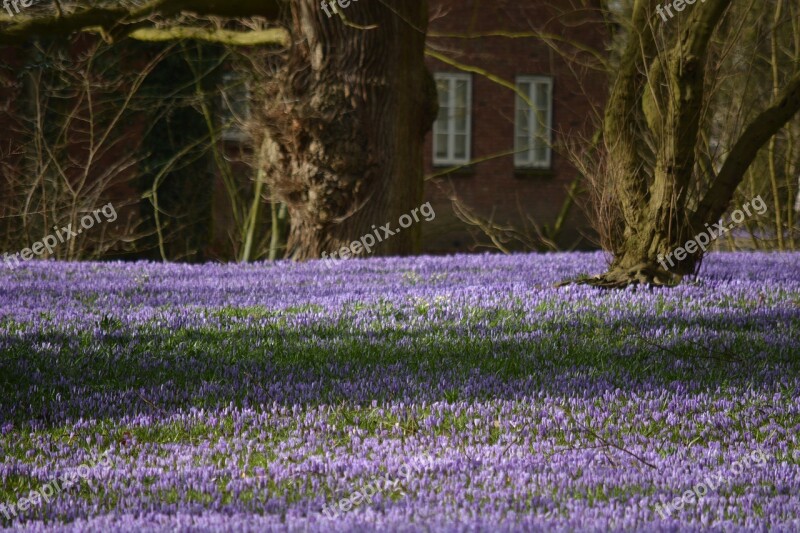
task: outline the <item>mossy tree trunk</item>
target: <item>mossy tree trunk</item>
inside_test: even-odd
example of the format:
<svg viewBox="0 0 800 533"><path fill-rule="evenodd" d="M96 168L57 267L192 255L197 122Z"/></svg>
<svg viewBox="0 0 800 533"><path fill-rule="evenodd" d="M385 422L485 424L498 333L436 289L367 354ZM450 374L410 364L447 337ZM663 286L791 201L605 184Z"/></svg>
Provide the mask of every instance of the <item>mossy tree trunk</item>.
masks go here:
<svg viewBox="0 0 800 533"><path fill-rule="evenodd" d="M649 0L635 0L631 18L631 31L616 74L604 120L605 160L602 181L615 192L617 217L609 222L610 250L615 257L607 273L588 281L599 286L619 287L635 283L671 284L679 276L695 272L704 252L700 250L668 263L664 259L720 218L726 211L739 184L761 148L800 108L800 73L796 74L774 102L747 125L718 172L711 176L703 175L697 165L701 130L707 103L708 71L710 43L730 3L726 0L709 0L684 11L678 29L660 27L661 21Z"/></svg>

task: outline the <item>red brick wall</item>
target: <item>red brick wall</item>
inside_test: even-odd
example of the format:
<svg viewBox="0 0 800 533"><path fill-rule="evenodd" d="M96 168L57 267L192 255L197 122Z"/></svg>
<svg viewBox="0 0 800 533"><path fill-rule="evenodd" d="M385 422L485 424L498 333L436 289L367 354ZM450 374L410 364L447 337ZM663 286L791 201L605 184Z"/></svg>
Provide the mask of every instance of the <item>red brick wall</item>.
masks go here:
<svg viewBox="0 0 800 533"><path fill-rule="evenodd" d="M576 0L544 1L495 0L491 2L475 0L431 0L431 17L429 47L461 63L478 67L513 83L517 75L544 75L553 77L554 110L553 114L554 140L558 143L579 134L592 135L591 118L606 94L605 76L566 60L542 39L485 36L475 39L440 37L437 33L479 34L499 31L514 32L547 32L568 39L575 39L600 51L604 50L604 36L597 11ZM464 172L427 182L426 195L436 210L436 220L423 226L425 252L434 253L482 249L474 243L490 241L457 219L448 196L454 190L462 202L485 219L493 216L494 223L523 229L525 217L532 217L540 225L553 223L567 197L567 190L578 174L566 158L554 149L551 171L516 170L511 155L474 165ZM479 74L472 74L472 159L478 159L513 150L515 93ZM565 247L573 245L585 231L591 233L579 207L572 210L559 244ZM425 167L427 175L443 170L432 165L432 141L429 133L426 146ZM459 72L457 68L429 57L428 66L434 72ZM585 239L581 246L590 245Z"/></svg>

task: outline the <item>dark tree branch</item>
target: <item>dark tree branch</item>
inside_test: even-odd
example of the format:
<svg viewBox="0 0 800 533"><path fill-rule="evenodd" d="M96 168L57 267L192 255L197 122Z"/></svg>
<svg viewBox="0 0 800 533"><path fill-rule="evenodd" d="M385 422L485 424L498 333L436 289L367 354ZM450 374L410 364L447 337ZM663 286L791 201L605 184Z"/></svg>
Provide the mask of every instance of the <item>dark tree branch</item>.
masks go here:
<svg viewBox="0 0 800 533"><path fill-rule="evenodd" d="M36 16L18 16L10 20L6 19L9 23L0 30L0 45L20 45L37 36L67 37L76 32L100 29L104 33L116 36L125 36L136 31L144 30L143 23L150 17L156 15L168 17L184 12L204 16L238 17L261 16L275 21L288 6L287 0L153 0L140 8L102 7L93 7L69 13L63 12L63 6L56 15ZM252 39L245 37L220 34L220 42L232 44L253 44ZM154 31L167 32L160 35L164 37L169 36L170 28L162 30L153 29L142 34L152 39ZM187 38L185 32L181 30L173 32L177 38ZM204 40L213 40L213 34L203 33ZM255 38L267 39L263 34Z"/></svg>
<svg viewBox="0 0 800 533"><path fill-rule="evenodd" d="M696 210L692 220L693 227L698 228L709 222L717 220L722 216L732 200L735 191L760 150L792 117L800 111L800 71L790 81L776 102L764 111L749 124L734 146L713 183Z"/></svg>

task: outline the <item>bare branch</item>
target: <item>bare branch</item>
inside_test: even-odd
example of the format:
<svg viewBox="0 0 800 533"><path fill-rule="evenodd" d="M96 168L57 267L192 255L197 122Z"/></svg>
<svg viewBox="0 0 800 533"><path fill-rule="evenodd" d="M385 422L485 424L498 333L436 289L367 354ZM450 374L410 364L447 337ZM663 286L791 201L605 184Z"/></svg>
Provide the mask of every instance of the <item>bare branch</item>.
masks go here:
<svg viewBox="0 0 800 533"><path fill-rule="evenodd" d="M166 28L141 28L133 31L127 36L140 41L156 42L189 39L238 46L275 45L286 46L290 45L290 35L284 28L274 28L258 31L236 31L220 29L177 26Z"/></svg>

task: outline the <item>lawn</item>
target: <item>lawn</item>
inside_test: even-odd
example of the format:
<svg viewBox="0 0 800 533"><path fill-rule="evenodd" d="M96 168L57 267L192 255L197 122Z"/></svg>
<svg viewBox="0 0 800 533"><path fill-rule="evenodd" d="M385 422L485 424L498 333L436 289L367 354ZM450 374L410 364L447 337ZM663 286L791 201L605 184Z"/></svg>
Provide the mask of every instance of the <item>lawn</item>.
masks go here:
<svg viewBox="0 0 800 533"><path fill-rule="evenodd" d="M0 525L22 530L106 531L113 530L379 531L681 530L800 530L800 254L720 254L707 258L700 276L674 289L635 288L609 292L583 286L553 287L559 280L604 270L603 254L568 254L355 260L308 264L188 265L38 262L0 271Z"/></svg>

